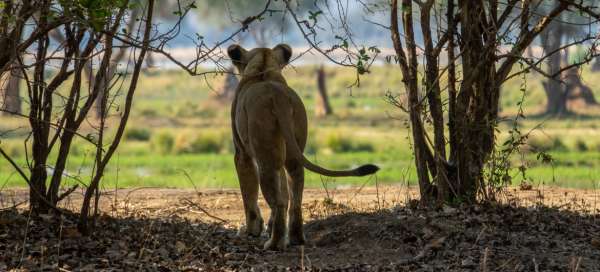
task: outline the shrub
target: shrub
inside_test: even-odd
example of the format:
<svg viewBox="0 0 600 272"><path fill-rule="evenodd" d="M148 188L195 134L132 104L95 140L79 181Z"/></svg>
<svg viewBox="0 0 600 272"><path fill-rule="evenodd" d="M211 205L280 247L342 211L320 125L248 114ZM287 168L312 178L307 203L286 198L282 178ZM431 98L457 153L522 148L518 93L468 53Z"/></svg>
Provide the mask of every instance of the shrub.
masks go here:
<svg viewBox="0 0 600 272"><path fill-rule="evenodd" d="M552 150L557 151L567 151L568 149L567 147L561 139L562 138L557 137L553 137L552 144Z"/></svg>
<svg viewBox="0 0 600 272"><path fill-rule="evenodd" d="M175 141L172 135L168 133L164 132L156 135L152 137L151 146L152 149L160 154L167 154L172 153L174 146Z"/></svg>
<svg viewBox="0 0 600 272"><path fill-rule="evenodd" d="M125 139L129 140L142 141L146 141L150 140L151 136L151 131L145 128L130 128L128 129L127 129L124 135Z"/></svg>
<svg viewBox="0 0 600 272"><path fill-rule="evenodd" d="M527 143L534 152L562 151L568 150L566 146L560 138L556 136L536 135L530 135L528 138Z"/></svg>
<svg viewBox="0 0 600 272"><path fill-rule="evenodd" d="M326 147L330 148L333 152L341 153L342 152L347 152L352 151L352 144L350 140L338 134L331 134L327 137L326 142Z"/></svg>
<svg viewBox="0 0 600 272"><path fill-rule="evenodd" d="M173 147L173 151L175 154L179 154L190 153L190 149L191 141L193 136L189 133L185 132L182 132L177 134L175 138Z"/></svg>
<svg viewBox="0 0 600 272"><path fill-rule="evenodd" d="M357 104L355 100L350 99L350 101L349 99L346 103L346 106L349 108L356 108L357 106Z"/></svg>
<svg viewBox="0 0 600 272"><path fill-rule="evenodd" d="M589 150L589 149L586 143L581 139L577 139L575 143L575 149L580 152L584 152Z"/></svg>
<svg viewBox="0 0 600 272"><path fill-rule="evenodd" d="M373 152L375 149L372 143L364 141L358 141L355 139L351 139L347 137L343 136L339 134L330 134L327 138L325 144L328 148L337 153L352 152Z"/></svg>
<svg viewBox="0 0 600 272"><path fill-rule="evenodd" d="M174 152L177 154L186 154L209 153L214 153L227 152L230 148L231 144L230 137L226 137L225 133L209 132L196 134L188 133L182 133L177 135L174 146Z"/></svg>
<svg viewBox="0 0 600 272"><path fill-rule="evenodd" d="M216 134L212 133L208 133L206 134L201 134L197 136L191 141L190 146L190 153L219 153L222 149L224 147L223 143L223 139Z"/></svg>
<svg viewBox="0 0 600 272"><path fill-rule="evenodd" d="M360 152L374 152L375 149L372 143L363 141L361 142L357 142L354 146L353 151Z"/></svg>
<svg viewBox="0 0 600 272"><path fill-rule="evenodd" d="M154 109L144 109L140 111L139 115L145 117L155 117L159 116L159 113Z"/></svg>

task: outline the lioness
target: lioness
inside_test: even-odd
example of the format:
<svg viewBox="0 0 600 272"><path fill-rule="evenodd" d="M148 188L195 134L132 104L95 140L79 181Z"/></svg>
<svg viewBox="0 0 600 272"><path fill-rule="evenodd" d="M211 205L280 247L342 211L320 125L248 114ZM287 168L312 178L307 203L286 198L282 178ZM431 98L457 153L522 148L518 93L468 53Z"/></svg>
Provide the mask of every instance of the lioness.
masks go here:
<svg viewBox="0 0 600 272"><path fill-rule="evenodd" d="M263 222L257 203L259 183L262 192L271 210L271 214L267 228L270 238L264 245L264 249L277 250L284 250L288 242L292 245L304 245L303 223L301 207L304 182L304 168L323 175L336 177L347 176L363 176L377 172L379 168L371 163L352 170L338 171L326 169L312 163L302 155L307 139L307 117L304 105L299 96L287 84L281 73L282 68L289 62L293 50L287 45L280 44L273 48L258 48L248 51L238 45L231 45L226 51L241 75L241 80L237 88L231 111L233 136L235 148L235 164L242 193L246 222L245 230L240 228L240 234L259 236L263 229ZM291 207L289 214L289 237L286 233L286 214L291 197Z"/></svg>

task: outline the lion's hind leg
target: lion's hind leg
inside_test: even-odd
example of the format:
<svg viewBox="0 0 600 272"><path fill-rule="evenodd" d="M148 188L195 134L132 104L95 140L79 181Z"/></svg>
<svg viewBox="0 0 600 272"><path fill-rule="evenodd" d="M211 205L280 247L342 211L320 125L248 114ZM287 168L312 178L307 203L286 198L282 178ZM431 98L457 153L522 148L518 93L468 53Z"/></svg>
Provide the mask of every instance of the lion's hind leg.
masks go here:
<svg viewBox="0 0 600 272"><path fill-rule="evenodd" d="M235 165L238 176L243 200L246 222L246 226L239 230L238 235L242 236L246 235L251 236L260 236L264 227L263 221L257 201L258 201L258 193L259 185L258 176L254 165L251 158L246 154L240 152L236 152L235 157Z"/></svg>
<svg viewBox="0 0 600 272"><path fill-rule="evenodd" d="M303 230L302 204L302 200L304 184L304 168L301 162L297 160L288 160L286 163L286 169L290 177L288 185L290 194L289 224L289 237L290 245L303 245L305 242L305 238Z"/></svg>
<svg viewBox="0 0 600 272"><path fill-rule="evenodd" d="M285 210L288 210L289 203L288 182L288 178L286 172L286 171L281 170L283 171L279 171L280 175L280 194L283 199L283 201L285 205ZM275 214L274 213L274 208L273 210L272 208L270 217L268 221L266 233L270 236L272 232L273 222Z"/></svg>
<svg viewBox="0 0 600 272"><path fill-rule="evenodd" d="M283 197L280 177L284 167L274 167L271 165L259 165L259 171L261 190L272 212L272 228L269 240L265 243L264 248L271 250L284 250L287 246L286 224L287 202L286 203L287 197Z"/></svg>

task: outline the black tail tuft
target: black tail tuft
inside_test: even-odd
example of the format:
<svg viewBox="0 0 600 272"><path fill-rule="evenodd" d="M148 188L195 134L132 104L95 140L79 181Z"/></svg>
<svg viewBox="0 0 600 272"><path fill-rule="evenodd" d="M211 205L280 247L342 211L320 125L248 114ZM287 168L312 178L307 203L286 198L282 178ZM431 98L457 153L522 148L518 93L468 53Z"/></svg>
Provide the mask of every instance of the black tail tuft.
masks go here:
<svg viewBox="0 0 600 272"><path fill-rule="evenodd" d="M369 175L375 173L380 169L378 166L371 164L366 164L357 168L356 170L358 174L358 176L362 176Z"/></svg>

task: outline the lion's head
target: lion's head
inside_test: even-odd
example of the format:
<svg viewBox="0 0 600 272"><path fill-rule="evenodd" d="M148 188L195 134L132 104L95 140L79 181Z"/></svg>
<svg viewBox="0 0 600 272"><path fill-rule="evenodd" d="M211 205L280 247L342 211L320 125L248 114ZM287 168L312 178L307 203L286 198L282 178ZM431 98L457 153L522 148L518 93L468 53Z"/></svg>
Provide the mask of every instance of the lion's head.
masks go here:
<svg viewBox="0 0 600 272"><path fill-rule="evenodd" d="M236 44L228 47L227 52L229 56L243 78L261 75L261 77L269 78L272 75L280 75L284 66L287 65L292 55L292 50L290 46L286 44L280 44L271 49L269 48L256 48L249 51Z"/></svg>

